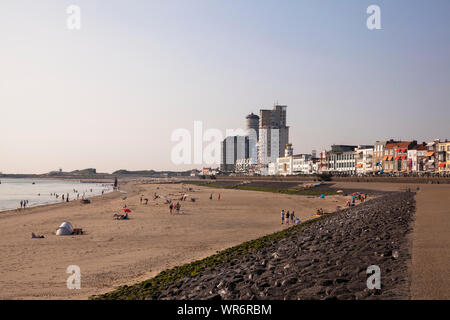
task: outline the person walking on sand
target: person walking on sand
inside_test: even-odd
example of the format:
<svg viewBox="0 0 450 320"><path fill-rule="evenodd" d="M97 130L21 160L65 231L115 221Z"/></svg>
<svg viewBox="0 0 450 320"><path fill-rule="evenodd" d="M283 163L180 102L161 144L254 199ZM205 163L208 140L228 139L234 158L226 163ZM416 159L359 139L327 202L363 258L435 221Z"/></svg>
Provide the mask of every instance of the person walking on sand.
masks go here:
<svg viewBox="0 0 450 320"><path fill-rule="evenodd" d="M282 210L281 213L281 224L284 224L285 214L284 210Z"/></svg>
<svg viewBox="0 0 450 320"><path fill-rule="evenodd" d="M211 192L209 199L212 200L213 198L213 194Z"/></svg>
<svg viewBox="0 0 450 320"><path fill-rule="evenodd" d="M290 218L291 222L291 224L294 224L295 215L295 211L292 211Z"/></svg>
<svg viewBox="0 0 450 320"><path fill-rule="evenodd" d="M218 195L218 200L222 199L221 198L220 192Z"/></svg>
<svg viewBox="0 0 450 320"><path fill-rule="evenodd" d="M178 214L180 210L180 208L181 206L179 202L177 202L176 206L176 210Z"/></svg>
<svg viewBox="0 0 450 320"><path fill-rule="evenodd" d="M21 200L20 203L20 207L22 210L23 206L23 200Z"/></svg>
<svg viewBox="0 0 450 320"><path fill-rule="evenodd" d="M173 206L172 202L169 206L170 213L171 215L173 210Z"/></svg>
<svg viewBox="0 0 450 320"><path fill-rule="evenodd" d="M289 211L287 211L286 216L286 224L289 225L290 214Z"/></svg>

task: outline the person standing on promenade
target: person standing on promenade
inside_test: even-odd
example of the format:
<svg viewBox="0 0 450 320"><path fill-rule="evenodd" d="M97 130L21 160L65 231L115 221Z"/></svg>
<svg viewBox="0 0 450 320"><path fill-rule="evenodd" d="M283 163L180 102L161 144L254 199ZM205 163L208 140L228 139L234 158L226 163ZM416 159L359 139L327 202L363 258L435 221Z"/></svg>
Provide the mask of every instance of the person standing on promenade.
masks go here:
<svg viewBox="0 0 450 320"><path fill-rule="evenodd" d="M281 213L281 224L284 224L285 214L284 210L282 210Z"/></svg>
<svg viewBox="0 0 450 320"><path fill-rule="evenodd" d="M289 211L287 211L286 216L286 224L289 225L290 214Z"/></svg>

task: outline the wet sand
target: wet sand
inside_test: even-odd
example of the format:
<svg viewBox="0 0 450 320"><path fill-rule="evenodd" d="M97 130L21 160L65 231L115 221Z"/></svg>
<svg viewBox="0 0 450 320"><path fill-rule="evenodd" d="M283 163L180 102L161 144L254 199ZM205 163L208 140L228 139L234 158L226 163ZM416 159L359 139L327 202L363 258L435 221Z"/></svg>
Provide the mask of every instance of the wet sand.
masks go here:
<svg viewBox="0 0 450 320"><path fill-rule="evenodd" d="M155 192L160 195L174 194L172 198L177 198L182 190L180 184L142 184L132 181L122 188L128 191L127 195L114 193L94 198L89 206L74 202L32 208L22 211L5 212L0 214L0 238L1 254L0 299L85 299L92 295L107 292L119 285L130 284L149 278L165 269L203 258L221 250L284 228L280 223L280 209L295 210L297 216L303 221L311 218L311 214L320 206L327 212L335 211L337 205L344 206L347 198L340 196L329 196L325 198L279 194L263 192L219 189L193 186L194 191L187 194L198 199L195 203L190 201L181 202L183 215L170 214L164 199L152 200ZM69 265L78 265L81 269L81 290L69 290L66 286L67 275L66 270ZM75 228L83 228L85 235L58 237L53 233L63 221L70 221ZM118 213L125 203L132 211L129 222L112 220L113 213ZM140 205L139 200L141 193L151 200L148 205ZM45 239L31 239L31 232L44 235ZM211 192L215 195L212 201L208 199ZM216 198L221 193L221 201Z"/></svg>

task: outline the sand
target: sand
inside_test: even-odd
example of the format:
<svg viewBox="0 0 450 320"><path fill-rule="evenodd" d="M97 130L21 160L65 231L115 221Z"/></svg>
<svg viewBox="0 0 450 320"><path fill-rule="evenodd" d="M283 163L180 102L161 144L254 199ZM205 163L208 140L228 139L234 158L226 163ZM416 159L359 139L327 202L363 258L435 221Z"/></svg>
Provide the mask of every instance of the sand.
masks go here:
<svg viewBox="0 0 450 320"><path fill-rule="evenodd" d="M300 196L251 191L217 189L192 186L195 192L186 192L199 200L194 203L190 201L181 202L183 215L169 214L168 206L162 199L152 200L155 192L161 195L181 193L181 184L141 184L137 182L130 182L121 188L128 191L127 200L122 200L123 194L113 193L93 198L91 204L85 205L78 202L64 203L18 211L0 213L0 244L1 248L0 271L0 299L85 299L92 295L110 291L119 285L130 284L152 277L163 270L211 255L221 250L284 228L280 223L280 209L295 210L297 216L303 221L311 218L311 214L320 206L327 212L335 211L337 205L345 206L346 198L342 196L327 196L324 200L317 197ZM69 276L66 272L68 265L78 265L81 270L81 290L67 290L66 281ZM75 228L83 228L85 235L58 237L52 233L64 221L70 221ZM112 219L113 214L120 211L125 203L132 211L130 221L117 221ZM148 205L140 205L139 200L141 193L151 200ZM31 239L31 232L44 235L45 239ZM212 201L208 199L211 192L215 195ZM219 192L222 200L216 200Z"/></svg>

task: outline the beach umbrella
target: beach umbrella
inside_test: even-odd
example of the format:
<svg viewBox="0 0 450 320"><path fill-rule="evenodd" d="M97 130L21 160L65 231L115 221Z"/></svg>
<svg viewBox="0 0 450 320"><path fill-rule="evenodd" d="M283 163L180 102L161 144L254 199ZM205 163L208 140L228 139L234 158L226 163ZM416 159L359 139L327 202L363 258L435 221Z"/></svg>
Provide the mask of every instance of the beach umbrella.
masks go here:
<svg viewBox="0 0 450 320"><path fill-rule="evenodd" d="M122 211L126 213L130 213L132 211L130 209L126 208L122 209Z"/></svg>

